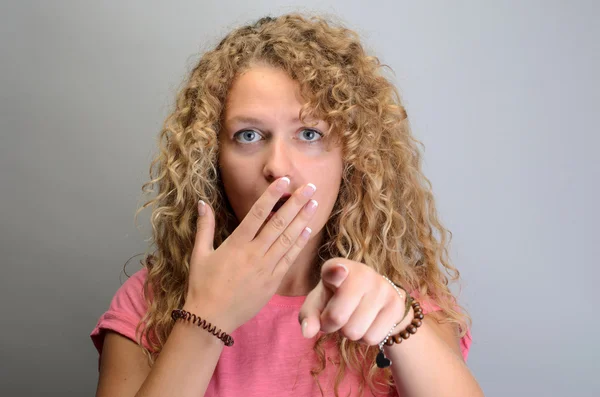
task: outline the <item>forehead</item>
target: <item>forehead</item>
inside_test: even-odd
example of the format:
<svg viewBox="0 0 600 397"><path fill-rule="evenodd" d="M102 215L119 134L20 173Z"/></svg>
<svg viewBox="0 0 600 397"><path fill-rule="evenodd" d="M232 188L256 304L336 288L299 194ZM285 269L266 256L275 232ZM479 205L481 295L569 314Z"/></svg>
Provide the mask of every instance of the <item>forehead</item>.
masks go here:
<svg viewBox="0 0 600 397"><path fill-rule="evenodd" d="M271 126L278 125L302 124L299 117L302 107L305 102L301 96L299 83L290 78L285 71L269 66L252 66L237 77L233 82L228 93L223 116L225 128L234 128L238 124L250 123L259 126L267 124ZM308 125L319 125L327 134L330 127L326 120L316 119L307 114L304 121Z"/></svg>
<svg viewBox="0 0 600 397"><path fill-rule="evenodd" d="M251 67L236 78L231 86L227 96L225 110L226 114L231 113L237 110L249 110L267 107L272 110L277 111L285 110L288 112L294 112L296 117L302 105L298 83L288 77L284 71L267 66Z"/></svg>

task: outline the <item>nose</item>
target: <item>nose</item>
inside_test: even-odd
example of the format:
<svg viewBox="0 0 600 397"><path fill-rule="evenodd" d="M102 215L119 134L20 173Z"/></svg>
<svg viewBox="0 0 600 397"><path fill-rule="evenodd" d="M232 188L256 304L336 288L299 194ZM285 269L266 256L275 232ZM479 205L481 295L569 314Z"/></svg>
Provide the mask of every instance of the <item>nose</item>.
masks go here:
<svg viewBox="0 0 600 397"><path fill-rule="evenodd" d="M284 139L278 137L271 140L268 145L268 150L265 151L265 157L264 161L263 174L266 180L270 183L279 178L286 176L291 178L293 173L293 162L291 157L292 151Z"/></svg>

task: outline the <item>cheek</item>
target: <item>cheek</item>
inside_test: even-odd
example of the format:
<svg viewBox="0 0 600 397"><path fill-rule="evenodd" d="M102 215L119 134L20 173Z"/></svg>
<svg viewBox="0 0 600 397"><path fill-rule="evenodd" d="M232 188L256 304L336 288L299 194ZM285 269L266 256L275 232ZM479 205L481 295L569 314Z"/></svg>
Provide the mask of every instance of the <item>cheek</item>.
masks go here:
<svg viewBox="0 0 600 397"><path fill-rule="evenodd" d="M252 175L252 168L233 161L229 161L225 155L220 162L221 174L224 190L231 205L235 213L238 218L243 218L253 203L247 198L255 195L256 184L252 182L257 179Z"/></svg>
<svg viewBox="0 0 600 397"><path fill-rule="evenodd" d="M330 161L324 162L313 168L311 166L311 174L307 175L305 180L314 183L317 187L317 191L314 198L319 204L319 208L317 217L320 223L324 223L328 220L337 198L339 191L342 175L342 165L341 160L337 161Z"/></svg>

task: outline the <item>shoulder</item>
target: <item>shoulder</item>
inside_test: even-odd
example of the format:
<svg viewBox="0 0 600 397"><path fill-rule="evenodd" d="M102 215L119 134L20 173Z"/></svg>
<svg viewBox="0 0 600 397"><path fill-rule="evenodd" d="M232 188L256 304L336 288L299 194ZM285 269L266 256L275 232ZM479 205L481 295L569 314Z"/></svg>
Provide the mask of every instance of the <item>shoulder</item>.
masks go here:
<svg viewBox="0 0 600 397"><path fill-rule="evenodd" d="M114 295L106 312L101 315L97 323L90 336L98 352L101 353L106 329L110 330L118 333L136 342L136 328L138 324L147 311L147 304L144 295L143 287L147 277L147 269L143 268L136 272L121 285Z"/></svg>

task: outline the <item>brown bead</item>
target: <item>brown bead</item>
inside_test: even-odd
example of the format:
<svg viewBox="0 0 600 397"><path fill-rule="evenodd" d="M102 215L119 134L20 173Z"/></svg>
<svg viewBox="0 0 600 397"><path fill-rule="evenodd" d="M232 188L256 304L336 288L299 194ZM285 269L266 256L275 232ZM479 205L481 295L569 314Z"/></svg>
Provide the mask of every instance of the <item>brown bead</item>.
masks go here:
<svg viewBox="0 0 600 397"><path fill-rule="evenodd" d="M413 319L411 323L416 327L418 328L419 327L422 325L422 321L418 319Z"/></svg>
<svg viewBox="0 0 600 397"><path fill-rule="evenodd" d="M414 317L419 319L422 320L424 319L424 315L421 313L417 314L416 313Z"/></svg>
<svg viewBox="0 0 600 397"><path fill-rule="evenodd" d="M411 334L415 334L417 332L417 328L413 325L412 324L410 325L406 328Z"/></svg>
<svg viewBox="0 0 600 397"><path fill-rule="evenodd" d="M416 313L414 314L423 313L422 309L419 308L413 311Z"/></svg>
<svg viewBox="0 0 600 397"><path fill-rule="evenodd" d="M410 337L410 333L407 331L405 330L400 332L400 336L404 339L408 339Z"/></svg>
<svg viewBox="0 0 600 397"><path fill-rule="evenodd" d="M400 344L402 341L402 339L399 334L395 334L397 335L393 335L393 340L396 344Z"/></svg>
<svg viewBox="0 0 600 397"><path fill-rule="evenodd" d="M394 342L392 339L393 338L389 338L385 343L386 346L392 346Z"/></svg>

